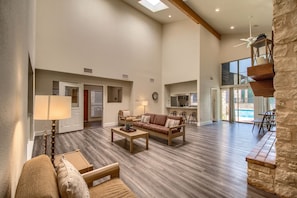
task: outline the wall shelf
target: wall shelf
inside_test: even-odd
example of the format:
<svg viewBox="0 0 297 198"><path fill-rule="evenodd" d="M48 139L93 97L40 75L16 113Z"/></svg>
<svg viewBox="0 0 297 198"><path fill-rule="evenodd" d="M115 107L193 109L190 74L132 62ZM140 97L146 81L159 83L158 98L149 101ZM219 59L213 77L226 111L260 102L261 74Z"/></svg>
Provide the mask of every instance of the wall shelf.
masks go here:
<svg viewBox="0 0 297 198"><path fill-rule="evenodd" d="M254 80L256 81L254 82L250 82L250 85L252 89L255 96L272 97L273 97L274 91L273 81L274 75L273 52L273 44L272 40L266 39L267 38L254 42L251 46L251 56L252 66L247 68L247 75Z"/></svg>

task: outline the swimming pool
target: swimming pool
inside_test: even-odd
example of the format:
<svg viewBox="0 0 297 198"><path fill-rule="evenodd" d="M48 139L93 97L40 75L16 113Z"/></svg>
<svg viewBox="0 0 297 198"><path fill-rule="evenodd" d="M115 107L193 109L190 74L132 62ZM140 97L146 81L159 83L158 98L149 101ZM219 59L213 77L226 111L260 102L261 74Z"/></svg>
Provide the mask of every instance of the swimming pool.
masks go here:
<svg viewBox="0 0 297 198"><path fill-rule="evenodd" d="M239 121L244 120L253 120L254 118L254 110L252 109L235 109L235 118L238 118L239 116Z"/></svg>

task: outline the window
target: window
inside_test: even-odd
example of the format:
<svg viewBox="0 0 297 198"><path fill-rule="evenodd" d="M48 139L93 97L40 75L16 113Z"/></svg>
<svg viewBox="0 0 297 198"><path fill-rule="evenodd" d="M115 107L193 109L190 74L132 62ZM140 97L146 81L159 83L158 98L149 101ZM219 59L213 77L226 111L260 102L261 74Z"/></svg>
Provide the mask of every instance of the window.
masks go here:
<svg viewBox="0 0 297 198"><path fill-rule="evenodd" d="M190 106L197 106L198 104L197 97L197 93L190 93Z"/></svg>
<svg viewBox="0 0 297 198"><path fill-rule="evenodd" d="M247 75L247 67L251 66L251 59L249 58L245 58L247 59L243 59L229 62L225 63L222 64L222 85L233 85L246 84L250 82L251 80Z"/></svg>
<svg viewBox="0 0 297 198"><path fill-rule="evenodd" d="M73 107L79 107L79 88L77 87L66 86L65 89L65 96L71 96L72 106Z"/></svg>
<svg viewBox="0 0 297 198"><path fill-rule="evenodd" d="M109 103L114 102L118 102L118 103L122 102L122 87L118 87L108 86L108 93L107 91L108 97L108 101Z"/></svg>
<svg viewBox="0 0 297 198"><path fill-rule="evenodd" d="M221 119L226 120L232 122L234 121L239 122L245 122L250 123L254 119L258 117L259 113L266 112L264 111L275 109L275 100L272 96L271 98L255 97L252 90L248 84L253 80L247 76L247 68L251 66L251 58L247 58L224 63L222 65L222 70L221 77L222 75L221 100Z"/></svg>

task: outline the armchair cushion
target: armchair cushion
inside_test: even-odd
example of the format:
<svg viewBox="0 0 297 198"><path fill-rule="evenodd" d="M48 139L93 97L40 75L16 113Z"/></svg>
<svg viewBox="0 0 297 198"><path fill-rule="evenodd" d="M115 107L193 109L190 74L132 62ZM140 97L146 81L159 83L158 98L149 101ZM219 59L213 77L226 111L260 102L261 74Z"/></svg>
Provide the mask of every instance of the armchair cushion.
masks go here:
<svg viewBox="0 0 297 198"><path fill-rule="evenodd" d="M123 110L122 112L122 116L125 117L131 116L130 115L130 111L128 110Z"/></svg>
<svg viewBox="0 0 297 198"><path fill-rule="evenodd" d="M77 198L82 198L80 197L88 198L90 197L89 190L87 185L85 181L79 172L70 162L65 159L62 158L57 168L59 190L62 198L66 197Z"/></svg>
<svg viewBox="0 0 297 198"><path fill-rule="evenodd" d="M129 188L125 185L121 179L117 178L115 178L102 183L101 184L94 187L89 188L91 197L102 198L112 198L116 197L127 198L132 198L136 197Z"/></svg>
<svg viewBox="0 0 297 198"><path fill-rule="evenodd" d="M45 197L52 198L59 198L59 192L58 187L56 181L56 173L48 156L44 155L39 156L34 158L28 161L24 164L23 168L18 184L15 197L16 198L28 197L33 198Z"/></svg>

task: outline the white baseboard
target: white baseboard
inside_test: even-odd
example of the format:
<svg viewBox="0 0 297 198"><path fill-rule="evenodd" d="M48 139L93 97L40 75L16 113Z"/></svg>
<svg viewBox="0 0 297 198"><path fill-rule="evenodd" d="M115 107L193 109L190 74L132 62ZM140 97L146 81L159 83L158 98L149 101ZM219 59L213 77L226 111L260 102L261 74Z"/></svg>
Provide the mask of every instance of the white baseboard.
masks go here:
<svg viewBox="0 0 297 198"><path fill-rule="evenodd" d="M42 136L44 133L44 131L35 131L35 136Z"/></svg>
<svg viewBox="0 0 297 198"><path fill-rule="evenodd" d="M199 122L198 121L197 126L201 126L208 125L213 123L213 121L209 120L210 121Z"/></svg>
<svg viewBox="0 0 297 198"><path fill-rule="evenodd" d="M119 124L116 122L111 122L109 123L103 123L103 127L109 127L116 126Z"/></svg>

